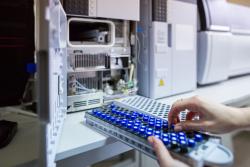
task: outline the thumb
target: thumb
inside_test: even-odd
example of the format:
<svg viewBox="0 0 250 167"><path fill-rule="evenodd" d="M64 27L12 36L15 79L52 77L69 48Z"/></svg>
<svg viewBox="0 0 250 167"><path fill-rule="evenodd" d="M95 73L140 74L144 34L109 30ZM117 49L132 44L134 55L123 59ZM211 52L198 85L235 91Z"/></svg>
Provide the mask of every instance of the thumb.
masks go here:
<svg viewBox="0 0 250 167"><path fill-rule="evenodd" d="M175 125L174 130L177 131L193 131L191 130L200 131L204 131L204 127L203 125L204 123L200 120L195 120L191 121L184 121L179 123Z"/></svg>
<svg viewBox="0 0 250 167"><path fill-rule="evenodd" d="M169 153L165 146L162 142L161 140L156 137L152 136L151 135L148 139L149 143L151 144L153 148L156 153L159 163L160 166L162 167L169 166L174 161L170 154Z"/></svg>

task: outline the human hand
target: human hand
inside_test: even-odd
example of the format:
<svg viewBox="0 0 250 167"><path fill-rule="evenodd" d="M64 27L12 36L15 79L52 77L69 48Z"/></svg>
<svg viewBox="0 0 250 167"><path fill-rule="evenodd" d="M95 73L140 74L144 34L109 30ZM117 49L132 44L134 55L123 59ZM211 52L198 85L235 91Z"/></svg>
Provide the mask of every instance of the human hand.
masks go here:
<svg viewBox="0 0 250 167"><path fill-rule="evenodd" d="M219 104L209 101L197 96L186 99L177 101L173 104L170 112L168 116L169 126L176 119L181 111L189 110L189 111L186 117L186 121L180 122L175 125L175 131L188 131L192 130L201 131L206 131L214 133L224 133L232 131L241 127L249 121L244 116L245 114L240 109L234 108ZM199 120L193 120L194 116L199 116Z"/></svg>
<svg viewBox="0 0 250 167"><path fill-rule="evenodd" d="M172 157L161 140L154 136L150 136L148 139L149 143L151 144L153 148L156 153L160 167L188 167L188 166L180 161L173 159Z"/></svg>

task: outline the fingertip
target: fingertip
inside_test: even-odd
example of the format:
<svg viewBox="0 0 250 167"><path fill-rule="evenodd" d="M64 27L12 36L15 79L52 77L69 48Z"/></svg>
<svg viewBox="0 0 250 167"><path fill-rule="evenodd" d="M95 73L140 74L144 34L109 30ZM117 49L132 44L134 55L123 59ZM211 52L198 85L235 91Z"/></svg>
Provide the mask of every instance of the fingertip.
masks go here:
<svg viewBox="0 0 250 167"><path fill-rule="evenodd" d="M154 139L153 136L149 136L147 139L150 144L152 145L154 143Z"/></svg>
<svg viewBox="0 0 250 167"><path fill-rule="evenodd" d="M176 124L174 128L174 130L178 132L183 130L182 126L180 124Z"/></svg>

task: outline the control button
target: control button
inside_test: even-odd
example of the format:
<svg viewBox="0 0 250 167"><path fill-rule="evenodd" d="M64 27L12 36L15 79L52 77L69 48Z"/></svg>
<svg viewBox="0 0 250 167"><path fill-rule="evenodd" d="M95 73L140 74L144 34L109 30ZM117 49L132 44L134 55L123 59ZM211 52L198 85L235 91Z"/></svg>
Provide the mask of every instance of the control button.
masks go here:
<svg viewBox="0 0 250 167"><path fill-rule="evenodd" d="M196 142L201 142L203 139L202 135L198 134L195 134L195 138L194 136Z"/></svg>
<svg viewBox="0 0 250 167"><path fill-rule="evenodd" d="M189 139L188 142L188 146L193 148L194 146L195 148L195 144L196 144L194 140L193 139Z"/></svg>

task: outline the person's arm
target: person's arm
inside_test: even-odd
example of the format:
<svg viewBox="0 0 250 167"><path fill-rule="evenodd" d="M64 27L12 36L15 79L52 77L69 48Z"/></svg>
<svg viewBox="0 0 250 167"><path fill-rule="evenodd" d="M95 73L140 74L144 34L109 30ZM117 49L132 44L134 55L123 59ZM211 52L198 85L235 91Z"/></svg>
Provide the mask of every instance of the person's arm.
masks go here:
<svg viewBox="0 0 250 167"><path fill-rule="evenodd" d="M175 124L175 131L190 130L205 131L215 133L225 133L230 132L237 129L243 128L250 127L250 108L245 108L243 109L230 107L220 104L206 100L200 97L195 96L195 97L190 98L178 101L173 104L170 112L168 117L169 125L173 122L174 119L178 116L181 111L188 110L189 112L187 115L186 121ZM199 116L199 120L192 120L195 116Z"/></svg>

